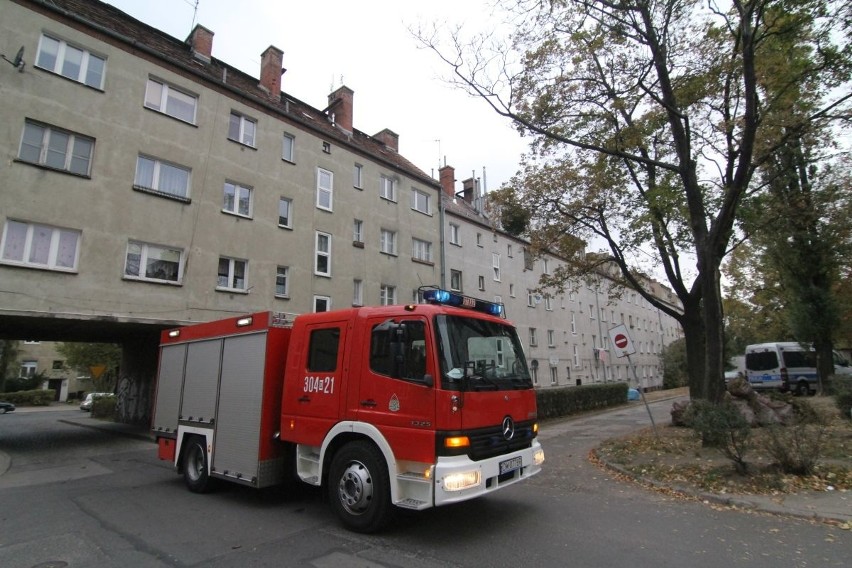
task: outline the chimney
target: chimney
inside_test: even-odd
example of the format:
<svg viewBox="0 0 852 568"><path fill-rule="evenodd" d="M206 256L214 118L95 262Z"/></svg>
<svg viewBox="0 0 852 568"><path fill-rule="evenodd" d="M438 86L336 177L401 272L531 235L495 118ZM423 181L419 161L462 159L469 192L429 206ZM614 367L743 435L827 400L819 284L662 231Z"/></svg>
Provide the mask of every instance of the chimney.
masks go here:
<svg viewBox="0 0 852 568"><path fill-rule="evenodd" d="M283 51L274 46L270 45L261 55L261 69L259 86L268 93L274 99L279 99L281 91L281 77L285 70L282 68L283 56Z"/></svg>
<svg viewBox="0 0 852 568"><path fill-rule="evenodd" d="M214 33L198 23L193 30L186 41L190 46L193 57L208 64L211 60L213 39Z"/></svg>
<svg viewBox="0 0 852 568"><path fill-rule="evenodd" d="M455 186L454 167L446 165L439 169L439 178L442 189L445 195L449 196L450 198L454 198L455 194Z"/></svg>
<svg viewBox="0 0 852 568"><path fill-rule="evenodd" d="M471 177L467 179L462 182L463 188L463 198L466 203L471 204L473 203L474 193L476 184L475 179Z"/></svg>
<svg viewBox="0 0 852 568"><path fill-rule="evenodd" d="M388 129L384 129L372 137L382 142L385 146L389 148L395 152L398 152L398 147L399 135Z"/></svg>
<svg viewBox="0 0 852 568"><path fill-rule="evenodd" d="M333 122L343 130L347 132L351 133L353 129L353 111L354 91L345 86L342 86L328 95L328 111L330 116L334 116Z"/></svg>

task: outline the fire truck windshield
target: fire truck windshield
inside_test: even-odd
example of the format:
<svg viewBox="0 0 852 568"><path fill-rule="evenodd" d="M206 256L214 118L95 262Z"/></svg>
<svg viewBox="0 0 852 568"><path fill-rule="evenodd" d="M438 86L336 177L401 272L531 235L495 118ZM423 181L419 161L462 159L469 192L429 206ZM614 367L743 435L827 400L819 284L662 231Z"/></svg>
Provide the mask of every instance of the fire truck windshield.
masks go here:
<svg viewBox="0 0 852 568"><path fill-rule="evenodd" d="M436 319L436 330L440 361L443 388L453 390L510 390L532 388L532 383L521 345L514 328L506 324L470 317L439 315Z"/></svg>

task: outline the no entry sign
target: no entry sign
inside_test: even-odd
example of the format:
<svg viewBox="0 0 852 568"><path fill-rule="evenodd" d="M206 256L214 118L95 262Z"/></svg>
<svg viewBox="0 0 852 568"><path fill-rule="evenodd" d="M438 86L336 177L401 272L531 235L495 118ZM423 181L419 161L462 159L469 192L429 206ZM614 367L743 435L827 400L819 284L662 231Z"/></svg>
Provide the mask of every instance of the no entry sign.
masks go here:
<svg viewBox="0 0 852 568"><path fill-rule="evenodd" d="M610 329L609 332L610 341L614 347L616 357L622 357L626 355L630 355L635 353L635 350L628 332L626 326L622 324Z"/></svg>

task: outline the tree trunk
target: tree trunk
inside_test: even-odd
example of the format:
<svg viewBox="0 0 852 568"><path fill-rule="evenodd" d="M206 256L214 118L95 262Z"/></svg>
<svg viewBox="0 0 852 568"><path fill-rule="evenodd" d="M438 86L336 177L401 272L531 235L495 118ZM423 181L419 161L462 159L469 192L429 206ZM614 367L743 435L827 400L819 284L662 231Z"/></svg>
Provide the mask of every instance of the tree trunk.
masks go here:
<svg viewBox="0 0 852 568"><path fill-rule="evenodd" d="M702 322L699 302L692 304L684 303L684 314L681 320L686 350L686 358L688 378L688 382L690 389L690 397L694 399L705 399L706 395L702 380L704 369L705 346L704 333L704 327Z"/></svg>
<svg viewBox="0 0 852 568"><path fill-rule="evenodd" d="M720 283L720 274L717 261L714 266L707 265L699 276L702 281L702 310L704 322L705 352L704 366L703 387L704 398L714 404L721 402L725 390L724 385L724 329L722 297Z"/></svg>

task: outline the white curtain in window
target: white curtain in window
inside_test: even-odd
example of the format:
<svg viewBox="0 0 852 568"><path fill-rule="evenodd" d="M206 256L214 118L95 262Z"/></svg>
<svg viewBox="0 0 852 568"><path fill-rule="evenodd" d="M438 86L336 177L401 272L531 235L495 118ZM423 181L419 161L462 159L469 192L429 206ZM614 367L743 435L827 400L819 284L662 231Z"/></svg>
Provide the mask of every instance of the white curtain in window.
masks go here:
<svg viewBox="0 0 852 568"><path fill-rule="evenodd" d="M14 221L7 221L5 239L2 258L6 260L22 262L24 258L24 251L26 243L27 229L27 224Z"/></svg>

